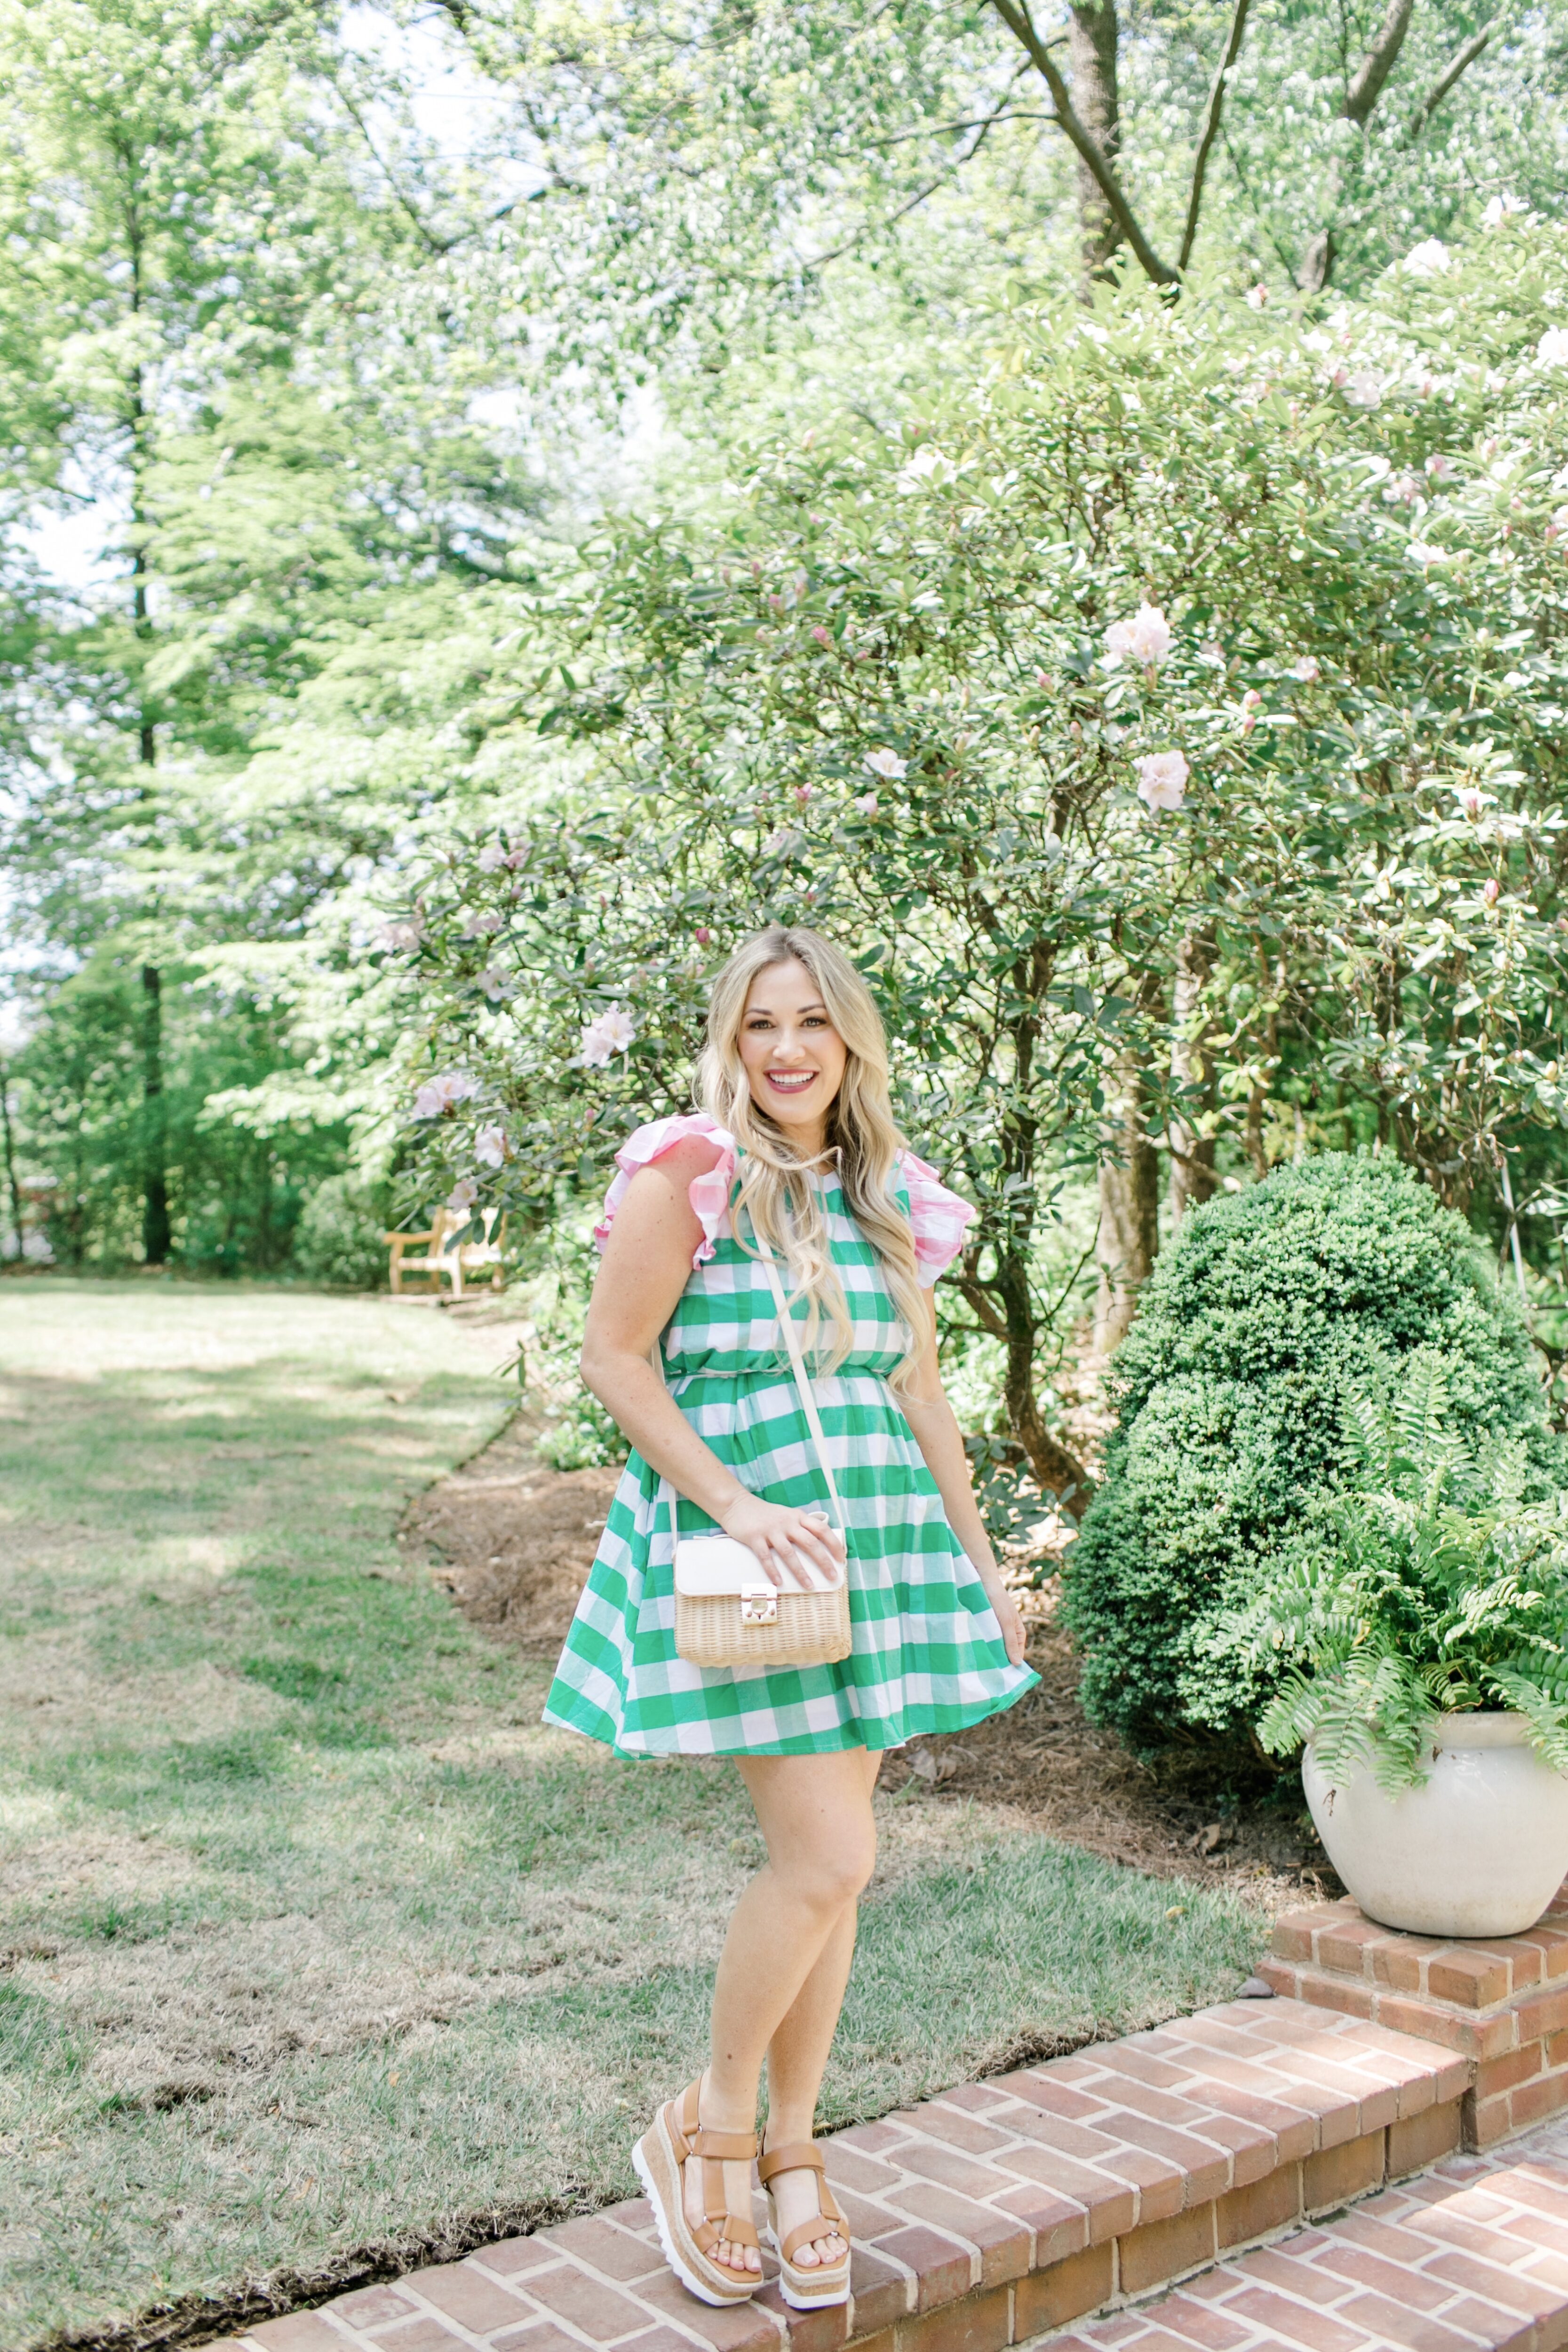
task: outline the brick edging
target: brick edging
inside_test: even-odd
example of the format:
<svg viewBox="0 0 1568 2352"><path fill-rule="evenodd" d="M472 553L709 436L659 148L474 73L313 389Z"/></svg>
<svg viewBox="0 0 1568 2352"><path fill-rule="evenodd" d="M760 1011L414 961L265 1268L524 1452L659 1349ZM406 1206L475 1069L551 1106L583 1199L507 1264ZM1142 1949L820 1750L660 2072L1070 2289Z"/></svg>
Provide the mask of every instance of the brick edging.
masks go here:
<svg viewBox="0 0 1568 2352"><path fill-rule="evenodd" d="M1457 1941L1381 1927L1347 1898L1283 1916L1273 1930L1271 1953L1259 1970L1277 1993L1335 2013L1363 2020L1448 2049L1466 2061L1468 2072L1464 2116L1465 2145L1475 2151L1491 2147L1568 2107L1568 1903L1561 1894L1538 1925L1516 1937Z"/></svg>

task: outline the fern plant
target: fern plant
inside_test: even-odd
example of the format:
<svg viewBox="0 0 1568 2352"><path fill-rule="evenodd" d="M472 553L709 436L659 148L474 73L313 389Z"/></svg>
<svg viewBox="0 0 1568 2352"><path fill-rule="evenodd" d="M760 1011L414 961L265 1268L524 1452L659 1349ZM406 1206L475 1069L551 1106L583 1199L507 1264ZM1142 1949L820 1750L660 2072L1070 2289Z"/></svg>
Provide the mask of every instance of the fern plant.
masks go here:
<svg viewBox="0 0 1568 2352"><path fill-rule="evenodd" d="M1331 1499L1253 1601L1229 1616L1226 1631L1277 1682L1277 1694L1256 1727L1263 1748L1282 1756L1310 1739L1329 1780L1341 1783L1364 1765L1389 1795L1422 1783L1439 1713L1509 1707L1526 1719L1531 1744L1555 1770L1568 1771L1568 1495L1527 1503L1524 1447L1493 1435L1470 1444L1448 1422L1448 1392L1440 1360L1418 1350L1398 1389L1384 1402L1362 1391L1346 1398L1343 1413L1355 1466L1347 1490Z"/></svg>

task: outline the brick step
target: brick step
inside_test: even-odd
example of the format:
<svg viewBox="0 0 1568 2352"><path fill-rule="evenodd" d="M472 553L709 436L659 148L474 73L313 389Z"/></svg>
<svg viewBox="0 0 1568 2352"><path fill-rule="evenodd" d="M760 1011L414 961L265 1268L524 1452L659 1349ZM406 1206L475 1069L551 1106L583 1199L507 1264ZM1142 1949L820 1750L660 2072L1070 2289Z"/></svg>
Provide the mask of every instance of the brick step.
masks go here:
<svg viewBox="0 0 1568 2352"><path fill-rule="evenodd" d="M1279 1993L1445 2046L1470 2063L1473 2083L1465 2113L1466 2145L1485 2149L1568 2105L1568 1894L1565 1890L1533 1929L1508 1939L1448 1941L1388 1929L1368 1919L1348 1898L1285 1916L1275 1923L1270 1955L1259 1973Z"/></svg>
<svg viewBox="0 0 1568 2352"><path fill-rule="evenodd" d="M851 2306L806 2315L790 2312L771 2282L748 2305L715 2311L686 2294L662 2263L647 2202L639 2200L272 2321L228 2342L229 2352L832 2352L852 2343L876 2352L994 2352L1213 2264L1224 2256L1425 2169L1459 2147L1469 2063L1451 2050L1289 1999L1236 2001L989 2082L962 2085L908 2111L832 2135L822 2143L829 2174L857 2238Z"/></svg>
<svg viewBox="0 0 1568 2352"><path fill-rule="evenodd" d="M1048 2352L1552 2352L1568 2341L1568 2125L1560 2120L1491 2158L1450 2159L1421 2179L1384 2191L1342 2215L1218 2265L1178 2289L1050 2338Z"/></svg>

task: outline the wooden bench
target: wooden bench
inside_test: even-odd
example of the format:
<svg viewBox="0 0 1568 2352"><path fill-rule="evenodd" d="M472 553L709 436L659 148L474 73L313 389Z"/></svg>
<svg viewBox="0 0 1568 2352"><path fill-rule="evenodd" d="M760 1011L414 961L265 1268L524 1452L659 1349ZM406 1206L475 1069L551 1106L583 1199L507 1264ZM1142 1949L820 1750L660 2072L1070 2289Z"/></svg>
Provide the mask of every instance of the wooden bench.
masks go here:
<svg viewBox="0 0 1568 2352"><path fill-rule="evenodd" d="M393 1295L403 1295L406 1276L416 1275L437 1291L448 1280L454 1298L464 1296L465 1277L489 1269L489 1286L496 1292L503 1287L502 1256L507 1220L492 1209L484 1214L484 1239L458 1244L454 1238L473 1222L468 1213L437 1209L430 1230L419 1232L387 1232L383 1237L390 1251L390 1286Z"/></svg>

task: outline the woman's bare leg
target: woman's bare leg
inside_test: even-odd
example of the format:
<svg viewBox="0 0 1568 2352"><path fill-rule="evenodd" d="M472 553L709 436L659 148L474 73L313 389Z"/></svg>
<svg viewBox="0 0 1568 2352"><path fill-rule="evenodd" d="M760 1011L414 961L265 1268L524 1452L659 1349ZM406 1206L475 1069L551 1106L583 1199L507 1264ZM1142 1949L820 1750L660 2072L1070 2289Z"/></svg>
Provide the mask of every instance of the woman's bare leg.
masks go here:
<svg viewBox="0 0 1568 2352"><path fill-rule="evenodd" d="M768 1850L768 1863L745 1889L731 1918L715 1986L710 2063L701 2090L701 2119L711 2130L753 2131L762 2067L781 2028L786 2028L784 2062L792 2113L814 2064L807 2115L812 2109L852 1956L854 1907L875 1864L875 1832L870 1797L878 1759L858 1748L809 1757L738 1759ZM726 2204L736 2214L751 2213L749 2168L726 2167ZM736 2272L758 2268L756 2252L721 2242L710 2257ZM688 2212L700 2218L700 2167L687 2166ZM785 2189L798 2185L794 2175L783 2177ZM816 2210L808 2196L800 2219ZM810 1983L823 1962L821 1986Z"/></svg>
<svg viewBox="0 0 1568 2352"><path fill-rule="evenodd" d="M799 1996L775 2033L768 2053L768 2116L763 2146L769 2149L812 2140L818 2093L837 2026L853 1959L858 1926L857 1906L850 1904L842 1914ZM821 2216L818 2178L810 2169L793 2169L774 2176L773 2182L781 2242L794 2229ZM820 2237L802 2243L791 2259L803 2267L840 2260L845 2245L833 2226L824 2219Z"/></svg>

